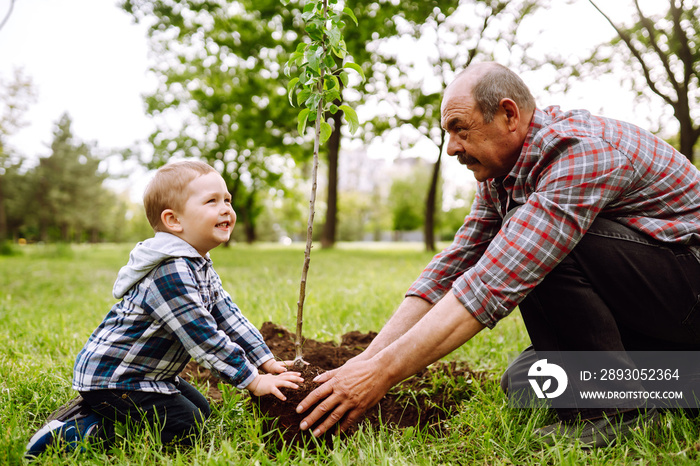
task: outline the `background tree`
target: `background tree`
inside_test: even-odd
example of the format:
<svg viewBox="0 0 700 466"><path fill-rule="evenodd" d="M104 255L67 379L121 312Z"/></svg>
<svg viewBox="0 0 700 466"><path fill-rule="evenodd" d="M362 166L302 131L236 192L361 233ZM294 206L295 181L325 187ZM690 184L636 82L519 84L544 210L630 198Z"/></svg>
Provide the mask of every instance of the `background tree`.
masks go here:
<svg viewBox="0 0 700 466"><path fill-rule="evenodd" d="M101 213L108 206L113 205L114 194L101 185L108 175L99 171L100 160L92 154L92 149L89 145L78 140L73 136L70 117L64 113L57 125L51 145L51 155L40 159L39 164L30 175L34 192L31 199L34 204L31 211L35 213L38 224L39 238L43 241L49 240L50 233L54 232L60 240L68 242L74 239L80 240L84 231L92 229L91 237L96 240L100 227Z"/></svg>
<svg viewBox="0 0 700 466"><path fill-rule="evenodd" d="M256 240L255 223L261 212L260 192L269 188L280 189L280 159L291 156L299 160L309 156L304 151L304 140L296 134L295 114L287 103L286 80L281 70L300 28L294 21L293 13L281 7L279 0L236 1L214 0L199 2L179 0L148 1L144 0L125 0L121 6L136 19L148 23L150 43L157 59L152 69L160 81L157 90L147 97L148 112L156 117L159 126L150 139L154 149L154 157L149 163L150 168L160 166L172 157L202 157L220 171L233 198L233 204L248 241Z"/></svg>
<svg viewBox="0 0 700 466"><path fill-rule="evenodd" d="M424 194L431 181L431 177L427 162L417 158L418 159L414 159L416 163L407 175L394 178L390 190L388 202L391 210L392 224L392 228L396 235L396 239L401 239L402 232L418 230L423 225L424 219Z"/></svg>
<svg viewBox="0 0 700 466"><path fill-rule="evenodd" d="M385 114L374 119L368 131L368 137L401 129L403 136L404 149L422 138L428 138L436 147L437 158L433 166L431 181L424 197L424 237L426 250L435 250L436 212L441 208L437 194L446 136L440 125L440 105L444 89L457 72L465 68L474 61L498 60L505 65L522 69L526 56L525 51L529 45L517 35L518 28L522 21L546 4L547 0L520 0L507 2L502 0L463 0L457 3L446 1L425 2L426 11L405 17L399 25L404 45L411 44L412 56L408 59L399 55L401 48L392 43L396 39L378 39L373 47L375 51L370 82L367 87L367 93L375 92L385 108L390 107Z"/></svg>
<svg viewBox="0 0 700 466"><path fill-rule="evenodd" d="M258 193L267 187L279 189L279 172L270 167L270 156L293 157L298 161L307 161L309 151L303 145L305 139L294 132L295 120L290 108L281 101L288 81L280 72L294 41L304 34L302 15L305 1L291 1L284 5L278 0L239 1L212 0L197 2L182 0L124 0L121 6L137 20L150 24L149 35L157 62L152 68L159 80L159 88L147 99L149 114L163 118L151 139L156 154L149 166L158 166L174 155L203 157L220 169L234 197L234 206L253 239L253 223L259 210ZM370 69L376 57L367 47L379 38L396 35L400 18L407 17L418 24L430 14L434 2L397 2L389 0L359 0L346 3L363 28L347 28L341 23L339 33L344 37L349 54L363 69ZM328 115L331 132L322 154L326 154L328 179L325 221L321 241L323 247L331 247L335 241L338 216L338 161L341 145L343 111ZM347 84L341 80L336 108L347 102L355 105L364 98L365 93L346 89Z"/></svg>
<svg viewBox="0 0 700 466"><path fill-rule="evenodd" d="M20 179L22 160L7 143L7 138L26 124L23 118L29 106L35 99L35 93L30 79L24 75L21 70L16 70L14 76L10 81L0 82L0 243L8 238L8 216L9 204L13 203L12 214L18 214L21 209L17 208L17 203L21 197L20 192L23 186ZM17 219L13 217L12 226L16 228Z"/></svg>
<svg viewBox="0 0 700 466"><path fill-rule="evenodd" d="M368 1L358 0L347 3L361 27L341 28L341 32L352 60L366 72L371 69L377 58L371 49L373 43L382 38L396 37L399 33L397 26L405 17L418 22L425 20L432 10L434 2L397 2L389 0ZM332 124L332 133L328 141L327 153L328 161L327 206L321 242L323 248L330 248L335 244L339 219L338 208L338 173L342 134L342 111L328 116ZM344 93L346 83L341 83L341 95L336 103L339 107L344 102L358 105L372 95L373 89L361 86Z"/></svg>
<svg viewBox="0 0 700 466"><path fill-rule="evenodd" d="M357 116L352 108L346 105L337 106L336 102L340 100L341 82L347 85L348 75L344 68L353 69L361 73L361 69L354 63L347 61L347 49L341 30L344 15L350 17L357 25L357 21L349 7L338 7L338 0L314 0L306 3L302 16L308 36L308 41L300 43L290 57L285 67L285 74L293 76L288 85L288 92L290 103L298 105L301 109L297 117L299 133L303 135L306 124L313 122L314 129L313 161L306 243L299 295L296 328L294 369L301 370L305 365L302 356L303 307L312 245L319 155L320 144L331 136L332 129L324 116L336 114L342 109L353 133L358 127ZM339 67L336 63L335 57L341 60Z"/></svg>
<svg viewBox="0 0 700 466"><path fill-rule="evenodd" d="M566 62L569 76L579 78L593 78L602 73L617 71L623 77L623 84L644 99L659 98L670 107L679 126L678 150L694 162L694 149L700 136L700 0L668 0L654 3L657 12L645 13L638 0L633 1L632 18L615 18L605 13L605 7L592 0L588 2L599 11L616 31L618 37L608 44L601 44L589 58L581 63Z"/></svg>

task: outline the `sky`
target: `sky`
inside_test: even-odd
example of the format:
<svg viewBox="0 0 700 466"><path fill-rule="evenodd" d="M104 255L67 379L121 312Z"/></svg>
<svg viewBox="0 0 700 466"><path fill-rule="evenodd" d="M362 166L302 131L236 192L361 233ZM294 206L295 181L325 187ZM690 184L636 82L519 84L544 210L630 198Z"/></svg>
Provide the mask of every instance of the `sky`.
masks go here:
<svg viewBox="0 0 700 466"><path fill-rule="evenodd" d="M136 141L145 139L154 128L145 113L142 94L154 88L153 78L148 75L148 47L145 28L132 22L131 17L117 7L114 0L16 0L12 14L0 34L0 79L4 82L11 78L15 69L20 68L33 82L37 95L36 102L30 106L24 118L30 124L9 139L11 145L30 159L51 154L49 148L55 127L61 116L67 112L73 120L73 134L84 141L93 141L101 148L107 149L128 147ZM0 0L0 19L4 17L10 5L10 0ZM127 166L133 177L143 176L142 170L135 166Z"/></svg>
<svg viewBox="0 0 700 466"><path fill-rule="evenodd" d="M142 95L155 89L154 77L148 73L149 53L145 27L133 23L131 17L119 8L115 0L16 0L12 14L0 34L0 81L8 81L18 67L31 79L37 92L37 100L24 117L30 124L8 139L10 145L30 159L48 155L55 126L62 114L67 112L73 120L73 133L82 140L95 142L102 149L129 147L136 141L146 139L154 127L145 113ZM571 6L560 0L554 0L555 7L543 13L532 33L537 35L538 47L571 54L583 53L594 45L613 38L614 31L587 1L579 1ZM578 83L568 95L553 96L540 91L538 80L545 79L535 74L522 76L530 86L540 106L558 104L565 108L583 108L644 126L648 121L637 109L632 95L621 91L618 78L611 75L594 82ZM134 197L140 197L145 171L133 165L125 168L132 175L119 183L134 186ZM619 18L630 17L620 7L623 2L601 2L605 10ZM0 0L0 21L10 8L10 0ZM124 166L112 168L117 171L124 171Z"/></svg>

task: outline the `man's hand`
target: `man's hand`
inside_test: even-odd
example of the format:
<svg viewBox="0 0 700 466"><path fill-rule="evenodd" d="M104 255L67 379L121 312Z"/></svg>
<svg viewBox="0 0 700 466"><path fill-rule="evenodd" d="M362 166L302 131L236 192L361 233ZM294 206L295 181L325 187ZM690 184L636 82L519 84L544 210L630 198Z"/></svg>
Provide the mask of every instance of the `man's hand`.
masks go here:
<svg viewBox="0 0 700 466"><path fill-rule="evenodd" d="M391 382L384 376L385 372L372 360L349 362L339 368L322 374L313 380L320 382L325 382L306 397L297 408L298 413L304 412L310 407L321 401L307 417L300 424L301 430L307 430L328 413L322 423L314 428L313 435L318 438L341 420L340 431L344 431L359 421L364 412L376 404L392 386Z"/></svg>
<svg viewBox="0 0 700 466"><path fill-rule="evenodd" d="M330 374L319 376L315 380L324 383L305 398L296 409L298 413L304 412L312 406L319 403L300 425L301 430L309 429L325 415L319 426L314 426L313 435L319 437L340 420L340 430L344 431L359 420L361 415L380 400L392 386L436 361L467 341L485 327L466 310L453 293L447 293L431 310L429 304L417 298L406 298L397 312L364 353Z"/></svg>
<svg viewBox="0 0 700 466"><path fill-rule="evenodd" d="M284 402L286 398L278 388L287 388L298 389L297 383L302 383L304 380L299 372L284 372L278 375L269 374L259 375L246 387L253 395L258 396L272 394Z"/></svg>

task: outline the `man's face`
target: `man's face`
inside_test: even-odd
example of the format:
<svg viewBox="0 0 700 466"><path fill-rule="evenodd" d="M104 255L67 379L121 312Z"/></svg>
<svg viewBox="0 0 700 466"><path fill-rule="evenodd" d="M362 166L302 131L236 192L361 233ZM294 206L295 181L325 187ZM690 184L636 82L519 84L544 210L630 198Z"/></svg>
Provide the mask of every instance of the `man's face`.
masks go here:
<svg viewBox="0 0 700 466"><path fill-rule="evenodd" d="M472 170L476 179L482 181L507 175L515 164L520 152L520 147L514 144L513 134L507 126L506 110L500 108L491 122L485 123L482 114L464 85L450 87L446 90L442 105L442 126L450 136L446 152L452 156L456 156L459 162L465 165L468 169Z"/></svg>

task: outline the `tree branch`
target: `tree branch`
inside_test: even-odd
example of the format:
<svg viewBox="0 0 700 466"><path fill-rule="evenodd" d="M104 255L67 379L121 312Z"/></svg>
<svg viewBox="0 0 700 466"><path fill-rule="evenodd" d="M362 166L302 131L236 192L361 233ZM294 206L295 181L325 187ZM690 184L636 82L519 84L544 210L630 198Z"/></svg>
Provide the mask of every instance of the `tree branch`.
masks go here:
<svg viewBox="0 0 700 466"><path fill-rule="evenodd" d="M683 9L683 1L681 0L681 8L677 8L675 4L675 0L670 0L670 8L673 19L673 29L675 33L679 38L680 48L678 55L682 62L684 67L684 87L687 91L690 85L690 81L693 74L693 53L688 45L689 41L684 29L681 27L681 16Z"/></svg>
<svg viewBox="0 0 700 466"><path fill-rule="evenodd" d="M602 15L615 30L619 36L627 46L632 54L641 65L645 79L651 90L658 95L667 103L675 109L677 104L673 99L666 95L658 89L651 77L650 70L644 60L640 51L633 44L630 36L613 22L610 17L606 14L595 4L593 0L588 0L591 5Z"/></svg>
<svg viewBox="0 0 700 466"><path fill-rule="evenodd" d="M5 17L0 24L0 31L4 27L7 22L13 11L15 0L11 0L9 8L7 13Z"/></svg>
<svg viewBox="0 0 700 466"><path fill-rule="evenodd" d="M645 17L637 0L635 0L634 3L642 25L649 35L649 39L651 47L655 51L661 62L669 80L677 94L677 98L680 100L683 90L677 80L676 80L670 64L668 55L661 50L658 43L655 25L649 18ZM670 0L670 3L673 4L674 0Z"/></svg>

